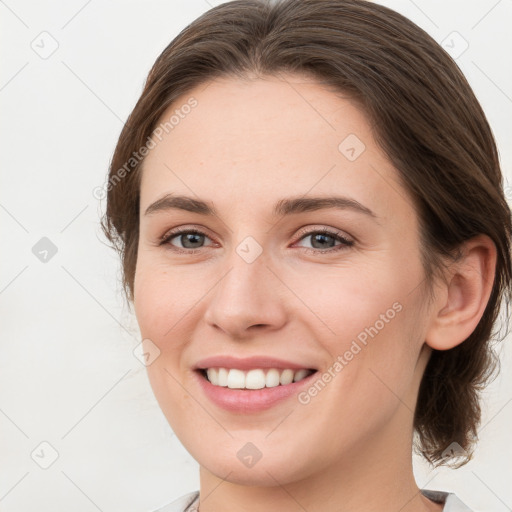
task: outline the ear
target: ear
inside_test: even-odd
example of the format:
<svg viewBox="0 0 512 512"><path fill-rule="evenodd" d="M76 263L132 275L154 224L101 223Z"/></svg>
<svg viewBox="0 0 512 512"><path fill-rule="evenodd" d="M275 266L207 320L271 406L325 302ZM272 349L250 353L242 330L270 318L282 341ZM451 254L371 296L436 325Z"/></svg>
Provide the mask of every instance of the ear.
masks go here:
<svg viewBox="0 0 512 512"><path fill-rule="evenodd" d="M477 326L483 314L492 291L496 267L497 252L494 242L486 235L479 235L464 243L461 247L462 257L450 265L445 281L438 287L425 340L427 345L436 350L448 350L458 345L468 338Z"/></svg>

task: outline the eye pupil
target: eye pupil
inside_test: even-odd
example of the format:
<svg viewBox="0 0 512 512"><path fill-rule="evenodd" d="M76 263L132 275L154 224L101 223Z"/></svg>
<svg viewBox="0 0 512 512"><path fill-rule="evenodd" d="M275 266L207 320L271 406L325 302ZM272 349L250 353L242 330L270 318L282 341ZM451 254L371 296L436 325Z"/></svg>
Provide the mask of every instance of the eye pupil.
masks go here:
<svg viewBox="0 0 512 512"><path fill-rule="evenodd" d="M317 234L313 236L313 247L318 248L325 248L326 239L331 239L334 243L334 239L332 236L325 234L321 233L317 233ZM320 240L320 247L315 247L315 243ZM329 246L332 247L332 245Z"/></svg>
<svg viewBox="0 0 512 512"><path fill-rule="evenodd" d="M181 240L180 240L184 248L198 248L194 245L191 246L187 245L190 241L192 244L197 243L201 244L200 243L204 237L205 236L197 233L189 233L181 235Z"/></svg>

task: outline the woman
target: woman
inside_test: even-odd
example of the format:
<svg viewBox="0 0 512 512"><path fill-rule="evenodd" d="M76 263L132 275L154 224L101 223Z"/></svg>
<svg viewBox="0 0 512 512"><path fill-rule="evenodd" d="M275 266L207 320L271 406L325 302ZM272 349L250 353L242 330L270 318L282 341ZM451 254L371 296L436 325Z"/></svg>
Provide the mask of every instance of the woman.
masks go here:
<svg viewBox="0 0 512 512"><path fill-rule="evenodd" d="M104 231L121 253L127 296L134 306L148 360L148 374L154 393L175 434L200 465L200 490L160 510L165 511L394 511L409 512L470 510L453 494L418 488L412 474L412 445L433 464L462 464L470 459L480 418L478 391L493 372L495 357L489 344L502 300L510 301L512 268L510 250L512 228L495 143L482 109L455 63L425 32L396 12L362 0L286 0L279 2L240 0L215 7L188 26L159 56L120 138L111 164Z"/></svg>

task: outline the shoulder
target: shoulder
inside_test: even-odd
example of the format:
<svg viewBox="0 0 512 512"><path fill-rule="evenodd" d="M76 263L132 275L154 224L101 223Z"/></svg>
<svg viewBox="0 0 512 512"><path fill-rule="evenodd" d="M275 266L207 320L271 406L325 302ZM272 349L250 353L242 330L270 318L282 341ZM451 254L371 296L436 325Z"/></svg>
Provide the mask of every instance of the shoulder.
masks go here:
<svg viewBox="0 0 512 512"><path fill-rule="evenodd" d="M439 491L422 489L421 491L423 495L435 502L438 503L444 504L443 512L472 512L470 508L465 505L454 493ZM187 494L167 505L154 511L155 512L196 512L199 501L199 491L195 491Z"/></svg>
<svg viewBox="0 0 512 512"><path fill-rule="evenodd" d="M463 503L455 494L450 492L422 489L421 491L423 495L437 503L444 504L443 512L472 512L472 510Z"/></svg>
<svg viewBox="0 0 512 512"><path fill-rule="evenodd" d="M197 511L198 500L199 496L199 491L194 491L183 496L169 504L162 507L152 512L193 512Z"/></svg>

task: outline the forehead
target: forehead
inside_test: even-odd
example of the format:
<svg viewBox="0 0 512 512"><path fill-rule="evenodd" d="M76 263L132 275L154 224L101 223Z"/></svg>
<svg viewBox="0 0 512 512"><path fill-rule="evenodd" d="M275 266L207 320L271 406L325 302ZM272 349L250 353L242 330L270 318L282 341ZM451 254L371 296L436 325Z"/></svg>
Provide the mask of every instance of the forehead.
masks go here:
<svg viewBox="0 0 512 512"><path fill-rule="evenodd" d="M161 118L159 137L152 137L156 144L144 161L141 189L141 210L167 191L200 196L221 203L229 198L231 209L235 193L240 207L268 200L269 205L282 196L330 193L334 191L349 193L358 200L372 203L374 211L379 209L384 213L390 202L405 198L405 191L399 189L397 174L374 140L370 124L361 109L349 98L331 91L311 79L290 75L247 80L223 77L199 86L177 99Z"/></svg>

